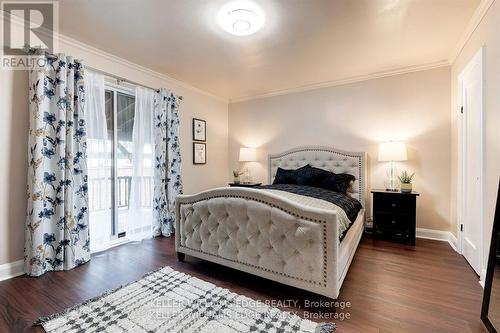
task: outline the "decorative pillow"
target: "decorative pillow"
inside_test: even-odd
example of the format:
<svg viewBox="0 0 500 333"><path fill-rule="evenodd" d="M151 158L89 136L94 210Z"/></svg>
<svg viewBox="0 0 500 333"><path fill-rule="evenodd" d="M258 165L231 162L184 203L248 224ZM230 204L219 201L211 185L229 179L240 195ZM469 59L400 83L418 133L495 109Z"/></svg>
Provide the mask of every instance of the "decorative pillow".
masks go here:
<svg viewBox="0 0 500 333"><path fill-rule="evenodd" d="M296 170L287 169L283 169L279 167L277 170L273 183L274 184L296 184L294 179L293 174Z"/></svg>
<svg viewBox="0 0 500 333"><path fill-rule="evenodd" d="M329 190L333 190L333 187L335 174L329 171L322 169L314 167L311 167L312 180L309 185L310 186L327 189Z"/></svg>
<svg viewBox="0 0 500 333"><path fill-rule="evenodd" d="M296 184L299 185L310 186L314 186L316 176L314 168L308 164L304 166L295 170L294 175Z"/></svg>
<svg viewBox="0 0 500 333"><path fill-rule="evenodd" d="M307 185L311 176L307 169L313 168L309 165L307 165L297 169L286 169L278 168L276 174L273 184L290 184Z"/></svg>
<svg viewBox="0 0 500 333"><path fill-rule="evenodd" d="M309 164L297 169L286 169L278 168L276 174L273 184L291 184L309 186L321 188L347 195L348 190L352 188L355 178L353 175L342 173L343 174L338 174L322 169L311 166Z"/></svg>
<svg viewBox="0 0 500 333"><path fill-rule="evenodd" d="M313 181L308 185L311 186L322 188L343 194L347 194L348 190L352 186L355 179L353 175L342 173L344 174L336 174L332 172L323 169L312 167Z"/></svg>

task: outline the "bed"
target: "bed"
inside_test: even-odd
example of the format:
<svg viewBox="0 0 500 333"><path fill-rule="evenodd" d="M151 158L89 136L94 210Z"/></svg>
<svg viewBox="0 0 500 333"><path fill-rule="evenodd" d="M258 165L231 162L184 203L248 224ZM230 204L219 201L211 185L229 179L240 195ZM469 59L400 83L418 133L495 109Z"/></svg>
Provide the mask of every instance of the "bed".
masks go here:
<svg viewBox="0 0 500 333"><path fill-rule="evenodd" d="M343 213L323 200L303 196L274 189L232 187L213 189L193 195L180 195L176 201L176 225L175 244L179 260L183 260L185 255L193 256L334 299L338 297L343 282L364 230L365 212L364 208L360 209L347 231L342 236L339 227L343 220ZM269 156L268 162L269 174L269 184L273 183L278 168L293 169L308 165L337 173L347 173L357 177L352 187L351 196L356 199L365 207L366 185L366 153L341 151L333 148L319 147L300 147Z"/></svg>

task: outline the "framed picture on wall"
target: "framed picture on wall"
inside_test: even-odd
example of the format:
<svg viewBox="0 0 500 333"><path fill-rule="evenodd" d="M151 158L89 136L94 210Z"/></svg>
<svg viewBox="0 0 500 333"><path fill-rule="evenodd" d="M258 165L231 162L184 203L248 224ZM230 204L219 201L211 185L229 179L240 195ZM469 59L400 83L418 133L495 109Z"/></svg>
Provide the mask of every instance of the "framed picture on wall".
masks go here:
<svg viewBox="0 0 500 333"><path fill-rule="evenodd" d="M204 143L193 142L193 164L206 164L206 144Z"/></svg>
<svg viewBox="0 0 500 333"><path fill-rule="evenodd" d="M206 121L201 119L193 118L193 140L196 141L200 141L205 142L206 140Z"/></svg>

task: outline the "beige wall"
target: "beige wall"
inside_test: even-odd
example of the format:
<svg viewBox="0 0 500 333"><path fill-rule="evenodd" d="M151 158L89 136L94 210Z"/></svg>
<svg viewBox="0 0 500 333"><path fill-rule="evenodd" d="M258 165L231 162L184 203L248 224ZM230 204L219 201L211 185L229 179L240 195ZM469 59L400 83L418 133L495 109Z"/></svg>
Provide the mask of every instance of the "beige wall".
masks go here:
<svg viewBox="0 0 500 333"><path fill-rule="evenodd" d="M307 145L320 145L355 151L364 151L368 153L368 188L383 188L387 164L377 162L378 142L390 140L403 140L407 142L409 161L400 164L400 168L416 172L415 190L419 191L417 227L451 231L450 209L450 67L436 69L377 79L345 85L231 104L229 108L229 169L238 167L238 151L241 146L254 146L259 148L259 162L250 166L255 179L267 182L267 154L280 152L290 148Z"/></svg>
<svg viewBox="0 0 500 333"><path fill-rule="evenodd" d="M182 167L185 193L191 193L225 184L227 179L228 109L227 103L163 77L133 67L110 57L97 54L74 43L60 43L61 52L84 60L86 64L105 71L149 86L172 88L175 93L185 96L180 108L181 131L180 136L183 161ZM26 206L27 143L28 129L28 79L26 71L0 71L0 143L0 222L0 264L16 261L23 258L25 212ZM191 119L194 117L207 120L207 164L200 166L192 165Z"/></svg>
<svg viewBox="0 0 500 333"><path fill-rule="evenodd" d="M457 121L458 117L457 92L457 84L458 76L465 66L479 49L484 46L484 66L485 120L485 151L486 155L485 164L485 181L486 207L483 234L483 267L486 267L496 200L498 184L500 173L500 35L499 31L500 13L500 1L495 1L473 34L452 66L451 75L452 92L451 96L452 140L451 174L452 194L451 213L453 225L453 231L456 235L457 205L456 187L457 183Z"/></svg>

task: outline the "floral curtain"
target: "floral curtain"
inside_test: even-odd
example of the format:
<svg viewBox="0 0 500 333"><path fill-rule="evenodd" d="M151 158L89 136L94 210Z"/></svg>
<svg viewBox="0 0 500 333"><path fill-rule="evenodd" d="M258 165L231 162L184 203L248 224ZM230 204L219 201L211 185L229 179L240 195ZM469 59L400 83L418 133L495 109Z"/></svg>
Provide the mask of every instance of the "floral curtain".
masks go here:
<svg viewBox="0 0 500 333"><path fill-rule="evenodd" d="M28 204L26 224L25 251L25 270L28 275L38 276L48 271L71 269L90 260L88 220L88 208L86 152L86 124L84 116L85 91L84 84L84 73L82 63L60 54L56 56L38 56L37 66L30 71L29 82L29 104L30 122L28 156L28 184L27 188Z"/></svg>
<svg viewBox="0 0 500 333"><path fill-rule="evenodd" d="M169 236L174 233L175 215L175 202L177 195L182 194L181 161L179 135L178 97L165 89L161 89L155 94L154 103L154 123L155 151L154 190L153 207L154 219L159 222L160 230L156 230L155 235Z"/></svg>

